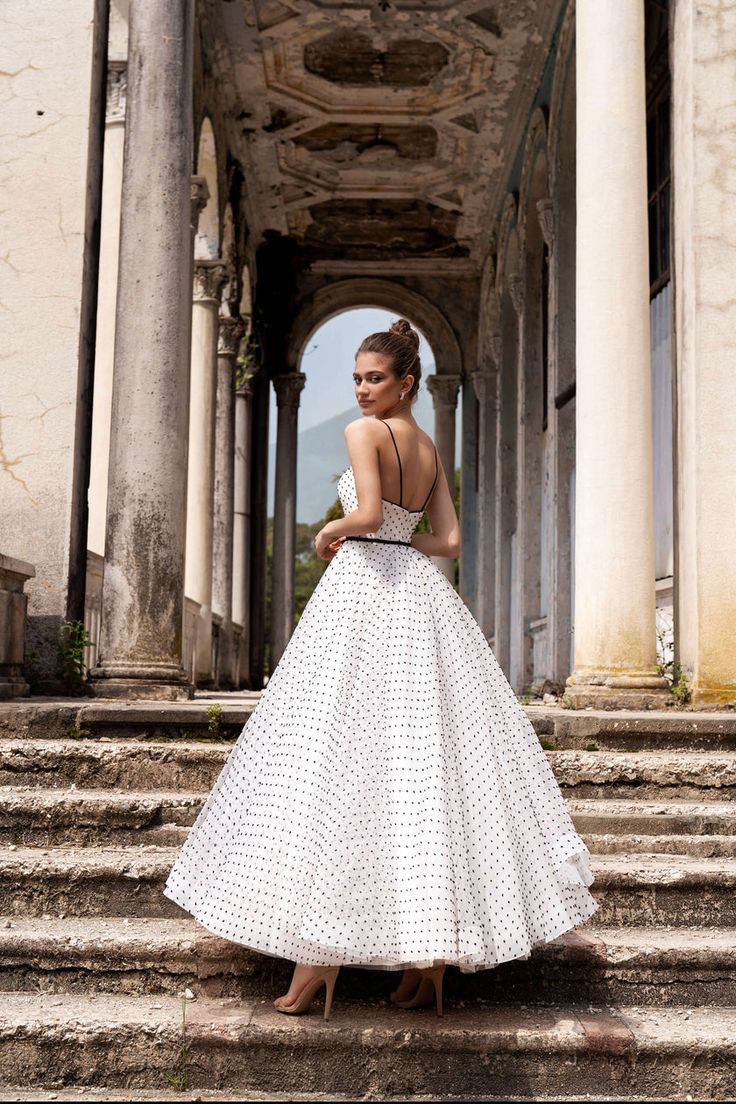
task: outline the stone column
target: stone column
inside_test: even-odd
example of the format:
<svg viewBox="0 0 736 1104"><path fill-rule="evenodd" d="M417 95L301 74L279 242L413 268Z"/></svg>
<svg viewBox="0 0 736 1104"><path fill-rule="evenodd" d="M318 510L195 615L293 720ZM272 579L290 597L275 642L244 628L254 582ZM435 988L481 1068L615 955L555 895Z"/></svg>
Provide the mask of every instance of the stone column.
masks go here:
<svg viewBox="0 0 736 1104"><path fill-rule="evenodd" d="M237 667L239 685L250 682L250 647L251 627L250 604L251 560L251 472L253 399L255 371L251 370L241 381L235 395L234 483L233 560L233 584L232 619L241 629Z"/></svg>
<svg viewBox="0 0 736 1104"><path fill-rule="evenodd" d="M193 1L185 0L173 5L162 0L130 0L129 73L123 177L119 273L117 303L102 630L97 666L90 673L95 694L166 699L190 697L191 689L181 663L187 442L189 403L189 316L191 309L191 242L184 229L190 222L190 179L192 156Z"/></svg>
<svg viewBox="0 0 736 1104"><path fill-rule="evenodd" d="M736 699L736 543L734 512L736 500L736 373L733 368L736 342L736 298L734 287L736 228L736 129L734 115L736 92L733 45L736 40L736 9L730 0L713 0L705 5L694 0L678 0L674 14L673 129L674 161L674 248L677 357L675 543L676 660L690 682L693 702L698 705L733 703Z"/></svg>
<svg viewBox="0 0 736 1104"><path fill-rule="evenodd" d="M217 384L217 354L219 323L220 294L227 275L225 266L217 260L195 260L191 331L191 396L188 457L188 482L186 528L185 594L199 605L195 654L195 674L197 686L209 686L212 681L212 616L215 462L215 419Z"/></svg>
<svg viewBox="0 0 736 1104"><path fill-rule="evenodd" d="M253 380L252 413L250 451L250 512L249 516L250 544L248 626L249 637L248 684L251 689L262 689L267 672L266 657L266 597L267 575L268 478L270 407L270 380L262 368Z"/></svg>
<svg viewBox="0 0 736 1104"><path fill-rule="evenodd" d="M299 372L277 374L273 379L278 409L273 536L270 673L275 669L288 642L294 627L294 598L297 442L299 396L306 382L306 374Z"/></svg>
<svg viewBox="0 0 736 1104"><path fill-rule="evenodd" d="M435 374L427 378L426 383L433 400L435 416L435 440L440 460L443 465L451 495L454 489L455 447L455 429L457 397L461 381L460 375L443 375ZM454 585L455 576L453 559L447 557L431 557Z"/></svg>
<svg viewBox="0 0 736 1104"><path fill-rule="evenodd" d="M121 206L127 82L127 62L109 61L105 129L97 315L96 330L93 411L90 480L88 494L89 512L87 548L104 557L113 369Z"/></svg>
<svg viewBox="0 0 736 1104"><path fill-rule="evenodd" d="M486 357L478 370L471 377L479 406L478 455L479 488L478 493L478 531L477 552L478 556L476 598L476 617L488 641L494 636L495 607L495 527L497 396L496 363Z"/></svg>
<svg viewBox="0 0 736 1104"><path fill-rule="evenodd" d="M655 589L650 354L643 0L617 0L616 4L579 0L576 17L577 143L576 358L576 445L574 670L566 682L570 704L639 707L662 702L667 682L656 672Z"/></svg>
<svg viewBox="0 0 736 1104"><path fill-rule="evenodd" d="M232 626L235 434L235 368L243 327L240 318L224 316L219 319L215 440L213 565L212 576L212 608L222 619L220 651L220 685L229 689L234 688L234 663Z"/></svg>

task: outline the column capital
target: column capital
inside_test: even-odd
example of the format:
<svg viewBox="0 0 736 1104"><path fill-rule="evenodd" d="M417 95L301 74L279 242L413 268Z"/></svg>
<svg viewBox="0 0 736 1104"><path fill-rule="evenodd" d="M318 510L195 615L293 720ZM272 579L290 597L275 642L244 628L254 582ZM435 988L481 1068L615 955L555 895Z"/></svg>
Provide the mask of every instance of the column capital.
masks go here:
<svg viewBox="0 0 736 1104"><path fill-rule="evenodd" d="M517 273L512 273L507 278L507 286L514 310L519 318L523 315L525 302L525 286L523 277Z"/></svg>
<svg viewBox="0 0 736 1104"><path fill-rule="evenodd" d="M218 356L233 357L237 356L244 331L244 325L241 318L227 315L220 315L218 330Z"/></svg>
<svg viewBox="0 0 736 1104"><path fill-rule="evenodd" d="M443 407L454 410L457 405L457 397L462 377L458 374L439 374L435 373L427 378L426 385L432 397L435 409Z"/></svg>
<svg viewBox="0 0 736 1104"><path fill-rule="evenodd" d="M108 61L107 71L106 124L124 123L126 110L127 88L127 61Z"/></svg>
<svg viewBox="0 0 736 1104"><path fill-rule="evenodd" d="M196 259L194 263L193 284L193 298L195 302L215 301L219 306L221 292L228 275L227 266L217 259L207 260Z"/></svg>
<svg viewBox="0 0 736 1104"><path fill-rule="evenodd" d="M544 241L547 246L550 253L553 251L555 242L555 231L554 208L553 201L549 198L545 197L536 202L537 215Z"/></svg>
<svg viewBox="0 0 736 1104"><path fill-rule="evenodd" d="M276 374L272 380L276 394L278 407L287 406L298 408L300 400L299 396L306 382L306 374L301 372L291 372Z"/></svg>
<svg viewBox="0 0 736 1104"><path fill-rule="evenodd" d="M200 214L206 205L210 196L209 188L205 177L200 175L193 175L191 178L190 193L191 203L191 230L193 234L196 234Z"/></svg>

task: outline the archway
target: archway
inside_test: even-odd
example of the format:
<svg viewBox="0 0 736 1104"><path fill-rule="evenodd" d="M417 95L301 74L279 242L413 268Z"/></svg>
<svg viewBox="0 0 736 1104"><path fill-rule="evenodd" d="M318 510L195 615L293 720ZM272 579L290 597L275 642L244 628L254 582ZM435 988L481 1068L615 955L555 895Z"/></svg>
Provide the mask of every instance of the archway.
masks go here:
<svg viewBox="0 0 736 1104"><path fill-rule="evenodd" d="M358 307L337 312L319 324L306 339L298 356L297 367L308 379L300 395L297 459L297 522L311 525L322 517L335 499L334 480L347 465L343 433L346 424L361 415L355 401L352 374L355 353L362 339L370 333L385 329L401 315L378 307ZM412 411L422 429L434 437L434 409L425 380L437 370L435 354L419 324L408 318L420 333L420 357L422 380ZM276 395L272 390L269 420L269 513L274 513L274 471L277 417ZM459 441L455 455L458 462Z"/></svg>
<svg viewBox="0 0 736 1104"><path fill-rule="evenodd" d="M452 484L455 465L455 435L456 394L461 379L459 346L451 328L438 309L417 293L386 280L345 280L320 288L301 303L286 343L286 371L272 377L277 394L275 457L273 504L273 573L270 671L276 666L293 630L297 508L298 409L308 372L304 370L318 329L344 313L360 307L391 312L389 318L382 317L378 328L384 328L390 318L407 317L427 339L435 358L458 368L456 375L430 373L434 420L432 435L437 444L440 460ZM320 425L320 463L329 465L314 482L326 487L347 466L342 428L356 416L351 367L355 352L365 334L377 326L362 324L347 343L349 360L344 367L344 399L340 393L332 427L333 453L325 445L327 438L324 420ZM455 562L442 560L438 564L454 581ZM332 374L336 381L341 373L336 367Z"/></svg>

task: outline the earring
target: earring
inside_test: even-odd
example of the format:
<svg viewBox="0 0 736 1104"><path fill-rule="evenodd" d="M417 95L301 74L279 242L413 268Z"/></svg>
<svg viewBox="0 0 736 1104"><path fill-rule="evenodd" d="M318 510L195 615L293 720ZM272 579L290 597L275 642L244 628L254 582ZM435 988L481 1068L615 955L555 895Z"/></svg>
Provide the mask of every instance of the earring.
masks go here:
<svg viewBox="0 0 736 1104"><path fill-rule="evenodd" d="M405 392L401 392L399 397L400 399L400 400L404 398Z"/></svg>

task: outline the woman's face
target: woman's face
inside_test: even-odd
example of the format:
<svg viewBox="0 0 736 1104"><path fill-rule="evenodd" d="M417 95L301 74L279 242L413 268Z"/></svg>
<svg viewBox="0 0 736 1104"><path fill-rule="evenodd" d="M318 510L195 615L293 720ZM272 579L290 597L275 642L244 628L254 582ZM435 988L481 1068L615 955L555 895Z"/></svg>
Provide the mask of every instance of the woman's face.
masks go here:
<svg viewBox="0 0 736 1104"><path fill-rule="evenodd" d="M409 376L400 381L391 370L391 361L389 357L374 353L360 353L357 357L353 376L356 398L362 411L368 415L380 416L398 403L401 391L410 389L412 380Z"/></svg>

